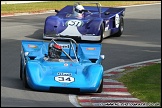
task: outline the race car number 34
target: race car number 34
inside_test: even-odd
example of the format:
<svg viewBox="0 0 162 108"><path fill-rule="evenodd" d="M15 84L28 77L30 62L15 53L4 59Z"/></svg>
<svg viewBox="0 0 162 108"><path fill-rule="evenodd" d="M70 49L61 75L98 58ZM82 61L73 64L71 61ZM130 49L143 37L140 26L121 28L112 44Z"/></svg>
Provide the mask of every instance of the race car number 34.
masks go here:
<svg viewBox="0 0 162 108"><path fill-rule="evenodd" d="M55 77L55 79L57 82L68 83L74 82L74 78L70 76L59 76Z"/></svg>

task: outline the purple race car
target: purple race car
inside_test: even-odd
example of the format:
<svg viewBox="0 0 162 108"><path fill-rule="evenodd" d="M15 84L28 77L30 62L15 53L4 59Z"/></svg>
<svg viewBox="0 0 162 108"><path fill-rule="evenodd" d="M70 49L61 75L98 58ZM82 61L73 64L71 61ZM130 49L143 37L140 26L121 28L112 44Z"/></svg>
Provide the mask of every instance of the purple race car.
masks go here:
<svg viewBox="0 0 162 108"><path fill-rule="evenodd" d="M77 2L73 4L75 5L68 5L61 9L60 11L56 10L55 10L57 14L56 15L48 16L45 21L44 28L43 39L51 39L56 36L59 37L65 37L72 38L76 40L85 40L89 41L102 42L102 40L106 37L113 35L114 36L118 36L118 37L122 35L124 28L124 21L123 19L125 11L125 8L119 8L105 7L101 7L101 4L97 2ZM88 4L86 3L96 6L84 6L80 4Z"/></svg>

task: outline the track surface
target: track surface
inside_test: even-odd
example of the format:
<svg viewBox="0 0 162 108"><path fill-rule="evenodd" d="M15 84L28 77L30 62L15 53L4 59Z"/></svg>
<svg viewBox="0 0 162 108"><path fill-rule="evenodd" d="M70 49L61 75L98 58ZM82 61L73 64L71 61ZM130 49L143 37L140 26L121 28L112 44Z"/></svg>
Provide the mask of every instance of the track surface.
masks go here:
<svg viewBox="0 0 162 108"><path fill-rule="evenodd" d="M48 107L52 106L59 107L75 107L69 100L69 93L57 93L41 92L29 90L24 89L23 85L19 78L19 70L20 54L20 50L21 40L27 39L34 40L34 39L38 40L42 40L43 27L45 18L49 15L53 15L50 13L46 14L34 15L28 15L8 17L2 17L1 20L1 106L12 106L16 107L21 106L27 106ZM134 7L126 7L125 24L125 29L124 34L120 37L112 37L104 39L103 44L103 48L102 52L106 57L103 63L104 69L105 71L112 68L133 63L155 59L161 58L161 4L157 5L153 5Z"/></svg>

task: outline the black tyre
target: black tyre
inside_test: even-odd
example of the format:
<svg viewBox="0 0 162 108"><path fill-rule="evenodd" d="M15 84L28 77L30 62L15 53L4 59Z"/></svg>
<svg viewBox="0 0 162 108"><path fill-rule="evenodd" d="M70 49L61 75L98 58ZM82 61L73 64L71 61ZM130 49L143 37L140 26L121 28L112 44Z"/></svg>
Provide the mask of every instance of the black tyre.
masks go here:
<svg viewBox="0 0 162 108"><path fill-rule="evenodd" d="M20 78L22 81L22 57L20 60Z"/></svg>
<svg viewBox="0 0 162 108"><path fill-rule="evenodd" d="M29 88L27 81L26 73L26 69L24 68L23 80L23 84L25 88Z"/></svg>
<svg viewBox="0 0 162 108"><path fill-rule="evenodd" d="M123 17L120 17L120 18L119 31L115 34L113 35L116 37L120 37L122 34L124 30L124 21Z"/></svg>
<svg viewBox="0 0 162 108"><path fill-rule="evenodd" d="M100 85L100 86L97 92L97 93L101 93L103 89L103 78Z"/></svg>
<svg viewBox="0 0 162 108"><path fill-rule="evenodd" d="M101 33L100 40L97 42L101 43L103 40L104 27L104 26L103 22L100 27Z"/></svg>

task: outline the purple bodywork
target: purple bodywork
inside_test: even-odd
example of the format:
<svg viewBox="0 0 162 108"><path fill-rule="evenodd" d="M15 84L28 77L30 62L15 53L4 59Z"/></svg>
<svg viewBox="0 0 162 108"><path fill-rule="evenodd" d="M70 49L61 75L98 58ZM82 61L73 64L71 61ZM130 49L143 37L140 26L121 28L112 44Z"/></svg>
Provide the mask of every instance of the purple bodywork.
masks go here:
<svg viewBox="0 0 162 108"><path fill-rule="evenodd" d="M79 34L80 35L85 37L91 36L89 37L96 36L101 36L101 32L102 32L100 28L102 23L104 25L104 29L105 35L107 31L107 36L104 37L106 37L114 34L118 32L120 28L116 28L115 23L115 16L117 13L119 17L122 16L124 16L125 8L115 8L103 7L99 8L102 10L97 10L100 9L94 6L84 6L85 10L87 10L90 12L84 12L84 16L82 18L78 18L73 16L73 6L71 5L67 5L67 6L61 9L56 15L48 16L45 21L44 30L44 36L49 37L58 36L62 36L62 32L69 27L68 24L71 25L75 25L76 29L77 27L77 31ZM74 28L70 28L69 35L68 33L63 36L77 36L79 35L76 33L75 35L75 31ZM85 40L89 40L89 38L85 38ZM68 21L71 21L69 24ZM81 24L80 25L80 26L77 25Z"/></svg>

